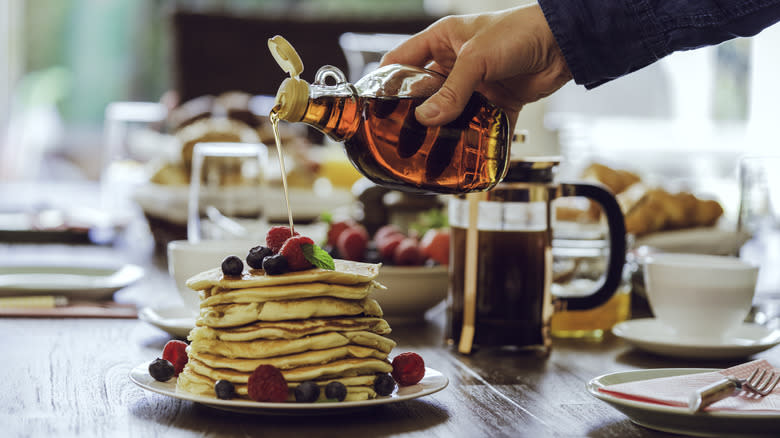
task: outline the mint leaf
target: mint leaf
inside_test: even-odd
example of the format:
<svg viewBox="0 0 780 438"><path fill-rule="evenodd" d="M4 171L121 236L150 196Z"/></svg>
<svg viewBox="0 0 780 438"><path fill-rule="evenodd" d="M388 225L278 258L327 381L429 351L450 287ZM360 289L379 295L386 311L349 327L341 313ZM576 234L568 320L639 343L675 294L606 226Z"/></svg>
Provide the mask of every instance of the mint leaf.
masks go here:
<svg viewBox="0 0 780 438"><path fill-rule="evenodd" d="M301 245L302 252L306 260L316 267L328 270L335 270L335 264L333 258L324 250L315 244L308 244L306 243Z"/></svg>

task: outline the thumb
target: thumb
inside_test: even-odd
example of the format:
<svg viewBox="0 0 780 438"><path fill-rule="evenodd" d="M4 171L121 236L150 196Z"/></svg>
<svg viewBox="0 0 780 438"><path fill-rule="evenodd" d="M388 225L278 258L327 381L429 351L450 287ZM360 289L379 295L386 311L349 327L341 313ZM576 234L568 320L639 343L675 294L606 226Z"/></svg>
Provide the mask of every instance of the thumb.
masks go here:
<svg viewBox="0 0 780 438"><path fill-rule="evenodd" d="M416 109L415 114L420 123L427 126L439 126L450 122L455 119L461 114L479 82L482 74L475 70L465 67L463 62L457 60L441 88Z"/></svg>

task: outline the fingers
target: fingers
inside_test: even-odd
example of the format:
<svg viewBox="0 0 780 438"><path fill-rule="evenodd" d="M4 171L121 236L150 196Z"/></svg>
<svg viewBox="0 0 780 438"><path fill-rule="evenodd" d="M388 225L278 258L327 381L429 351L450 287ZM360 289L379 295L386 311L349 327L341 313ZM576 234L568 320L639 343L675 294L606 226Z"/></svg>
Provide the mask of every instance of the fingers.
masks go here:
<svg viewBox="0 0 780 438"><path fill-rule="evenodd" d="M385 54L380 61L380 66L392 64L402 64L418 66L424 66L433 59L432 52L430 45L430 41L426 36L426 31L422 31L403 42Z"/></svg>
<svg viewBox="0 0 780 438"><path fill-rule="evenodd" d="M461 51L443 85L440 89L417 108L415 114L419 122L428 126L437 126L445 124L455 119L464 109L469 99L481 82L485 74L484 65L479 59L468 55L469 50L468 43L462 47Z"/></svg>

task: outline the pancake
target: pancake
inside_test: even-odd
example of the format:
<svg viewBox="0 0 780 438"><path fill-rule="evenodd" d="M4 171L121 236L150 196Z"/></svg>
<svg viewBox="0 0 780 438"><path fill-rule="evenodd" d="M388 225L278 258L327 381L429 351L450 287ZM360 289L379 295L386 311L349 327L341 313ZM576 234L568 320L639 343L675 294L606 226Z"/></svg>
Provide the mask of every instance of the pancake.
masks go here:
<svg viewBox="0 0 780 438"><path fill-rule="evenodd" d="M235 304L227 304L201 308L200 316L195 323L211 327L229 327L247 324L257 321L276 321L302 319L317 317L348 316L360 315L382 317L381 307L374 299L368 298L360 300L348 300L326 297L319 297L307 299L270 301L261 303Z"/></svg>
<svg viewBox="0 0 780 438"><path fill-rule="evenodd" d="M387 358L388 354L376 349L355 345L347 345L321 350L313 350L295 354L259 359L231 358L204 352L191 352L189 356L212 368L225 368L243 372L253 372L259 365L272 365L281 370L326 363L345 358L371 358L383 360Z"/></svg>
<svg viewBox="0 0 780 438"><path fill-rule="evenodd" d="M366 375L362 376L348 377L316 381L316 383L322 388L318 401L325 401L324 387L329 383L333 381L338 381L344 384L347 389L347 395L344 401L359 401L373 398L377 395L373 389L373 385L376 375ZM191 393L207 396L215 397L214 386L216 381L209 377L201 375L189 368L186 368L179 376L177 382L177 388ZM240 398L248 399L248 390L246 384L238 383L234 383L236 392ZM294 388L300 383L296 382L288 382L289 393L287 401L294 402Z"/></svg>
<svg viewBox="0 0 780 438"><path fill-rule="evenodd" d="M290 272L279 275L267 275L261 270L253 270L245 271L240 278L232 276L224 276L219 267L199 273L187 280L186 285L192 290L202 290L213 287L218 287L224 289L240 289L299 283L323 282L334 284L351 285L369 282L377 277L381 264L374 264L335 259L335 270L328 270L317 268L307 270Z"/></svg>
<svg viewBox="0 0 780 438"><path fill-rule="evenodd" d="M257 322L241 326L228 328L215 328L203 326L195 327L190 333L188 338L192 343L204 339L216 339L224 341L249 341L259 339L294 339L320 333L334 331L338 332L351 331L367 331L381 335L389 334L391 329L388 323L383 319L375 317L354 317L348 318L309 319L303 320L264 322Z"/></svg>
<svg viewBox="0 0 780 438"><path fill-rule="evenodd" d="M221 304L263 302L282 299L286 300L319 297L329 297L358 300L368 296L377 283L373 282L362 283L357 285L342 285L317 282L305 283L272 286L266 287L225 290L214 287L210 290L200 292L207 296L201 296L200 307L206 307Z"/></svg>
<svg viewBox="0 0 780 438"><path fill-rule="evenodd" d="M299 367L280 371L287 382L304 382L310 380L356 376L381 373L392 373L392 365L386 360L370 358L347 358L321 364ZM191 356L186 366L198 374L209 377L215 381L222 379L237 383L246 384L252 372L243 372L225 368L213 368Z"/></svg>
<svg viewBox="0 0 780 438"><path fill-rule="evenodd" d="M370 332L359 331L355 332L328 332L296 339L259 340L239 342L205 339L189 344L190 357L198 353L208 353L230 358L262 359L298 353L313 350L321 350L348 345L358 345L376 349L385 353L389 353L396 343L390 339Z"/></svg>

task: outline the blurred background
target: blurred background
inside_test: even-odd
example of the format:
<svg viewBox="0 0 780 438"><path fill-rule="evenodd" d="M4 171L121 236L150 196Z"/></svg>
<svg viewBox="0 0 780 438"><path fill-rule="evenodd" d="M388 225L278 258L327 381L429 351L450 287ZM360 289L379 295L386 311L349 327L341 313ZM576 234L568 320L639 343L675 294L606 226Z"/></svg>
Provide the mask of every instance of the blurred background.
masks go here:
<svg viewBox="0 0 780 438"><path fill-rule="evenodd" d="M0 181L99 180L106 148L106 110L111 102L137 101L161 103L167 111L198 97L236 91L254 96L273 95L284 76L268 54L265 39L277 33L285 35L299 51L306 67L303 78L310 81L319 65L334 64L356 79L355 65L350 66L339 38L344 32L412 34L446 14L494 10L517 5L518 1L412 0L379 1L359 0L111 0L5 0L0 6L0 86ZM737 211L736 158L747 153L761 153L778 149L773 120L776 102L780 101L780 85L775 78L780 62L771 49L780 43L780 28L774 26L754 38L734 40L713 48L675 54L644 70L589 91L570 83L558 93L523 110L517 127L529 133L523 146L529 154L561 154L564 158L561 174L576 176L593 160L639 173L650 182L659 181L719 199L731 218Z"/></svg>

